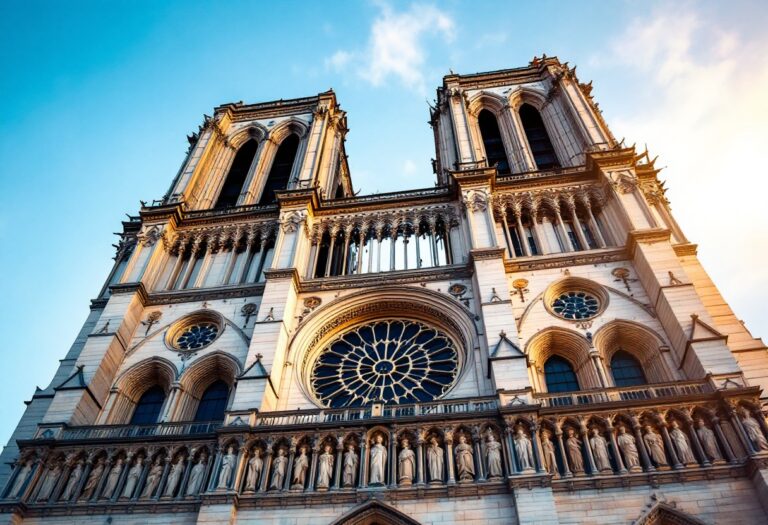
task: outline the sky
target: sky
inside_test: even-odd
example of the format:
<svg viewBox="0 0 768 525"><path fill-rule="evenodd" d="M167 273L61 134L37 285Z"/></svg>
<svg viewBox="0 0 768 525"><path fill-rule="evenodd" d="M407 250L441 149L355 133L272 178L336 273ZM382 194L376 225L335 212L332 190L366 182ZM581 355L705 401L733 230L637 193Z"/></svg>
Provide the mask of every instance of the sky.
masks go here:
<svg viewBox="0 0 768 525"><path fill-rule="evenodd" d="M544 53L575 65L581 82L594 81L593 94L616 137L658 156L674 214L690 241L699 244L699 258L737 314L756 337L767 336L768 309L762 307L762 294L768 292L768 216L763 195L768 193L768 178L758 158L768 145L768 14L768 1L697 2L510 2L449 1L437 2L334 1L330 2L71 1L1 0L0 7L0 329L4 333L0 374L0 443L6 443L36 385L46 387L86 317L90 299L97 295L111 266L116 236L125 213L136 213L140 201L161 198L178 169L187 147L186 138L218 104L237 101L255 102L312 95L333 88L349 119L347 149L354 186L363 194L433 186L430 160L435 154L427 107L446 73L470 73L522 66Z"/></svg>

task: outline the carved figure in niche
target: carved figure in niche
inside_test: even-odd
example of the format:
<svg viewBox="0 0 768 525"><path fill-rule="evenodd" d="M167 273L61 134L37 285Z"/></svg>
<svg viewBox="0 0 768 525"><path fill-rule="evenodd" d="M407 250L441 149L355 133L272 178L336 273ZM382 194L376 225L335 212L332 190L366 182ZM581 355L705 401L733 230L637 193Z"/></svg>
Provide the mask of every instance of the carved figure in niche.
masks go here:
<svg viewBox="0 0 768 525"><path fill-rule="evenodd" d="M460 434L459 439L459 443L455 448L456 463L459 482L470 482L474 480L475 473L472 446L467 443L466 436Z"/></svg>
<svg viewBox="0 0 768 525"><path fill-rule="evenodd" d="M328 489L330 486L333 473L334 457L332 453L332 448L330 445L326 444L324 448L324 452L319 456L318 463L318 473L317 488L323 490Z"/></svg>
<svg viewBox="0 0 768 525"><path fill-rule="evenodd" d="M548 474L556 476L558 475L555 448L551 440L551 432L545 429L541 433L542 447L544 459L544 467Z"/></svg>
<svg viewBox="0 0 768 525"><path fill-rule="evenodd" d="M398 468L399 476L398 480L401 485L410 485L412 484L415 472L415 454L411 448L410 450L409 441L406 437L401 440L401 450L398 457Z"/></svg>
<svg viewBox="0 0 768 525"><path fill-rule="evenodd" d="M485 445L487 470L489 479L497 479L503 477L503 472L501 456L501 451L502 447L501 443L495 440L495 436L489 431Z"/></svg>
<svg viewBox="0 0 768 525"><path fill-rule="evenodd" d="M387 452L386 448L383 444L383 437L381 434L377 434L374 438L374 443L371 448L370 459L370 485L381 485L385 483L385 473L387 458Z"/></svg>
<svg viewBox="0 0 768 525"><path fill-rule="evenodd" d="M607 443L605 439L600 433L599 428L592 428L592 436L589 440L597 470L601 472L612 472L612 468L609 457Z"/></svg>
<svg viewBox="0 0 768 525"><path fill-rule="evenodd" d="M651 458L657 466L668 466L668 464L665 453L662 437L657 433L654 430L650 425L646 425L645 430L646 432L643 439L648 449Z"/></svg>
<svg viewBox="0 0 768 525"><path fill-rule="evenodd" d="M125 486L122 495L123 498L131 498L135 490L142 472L143 466L143 456L138 456L135 461L134 465L130 469L128 473Z"/></svg>
<svg viewBox="0 0 768 525"><path fill-rule="evenodd" d="M69 479L61 496L60 500L70 500L72 496L83 473L83 465L82 461L78 461L75 467L72 471L70 475Z"/></svg>
<svg viewBox="0 0 768 525"><path fill-rule="evenodd" d="M696 459L692 452L688 438L682 430L681 430L677 421L673 420L671 423L672 430L670 432L670 437L676 449L680 461L685 465L696 464Z"/></svg>
<svg viewBox="0 0 768 525"><path fill-rule="evenodd" d="M568 428L567 433L568 437L566 441L566 447L568 452L568 456L571 464L571 470L574 475L584 475L584 465L582 451L582 441L577 437L573 428Z"/></svg>
<svg viewBox="0 0 768 525"><path fill-rule="evenodd" d="M226 455L223 456L222 461L221 468L218 479L217 489L225 489L229 488L230 479L235 467L236 460L236 456L234 453L234 448L230 446Z"/></svg>
<svg viewBox="0 0 768 525"><path fill-rule="evenodd" d="M113 496L120 478L120 476L124 468L123 459L118 457L107 478L107 481L100 497L102 499L109 499Z"/></svg>
<svg viewBox="0 0 768 525"><path fill-rule="evenodd" d="M514 448L520 467L524 471L534 471L534 462L531 441L525 433L522 427L518 426L514 440Z"/></svg>
<svg viewBox="0 0 768 525"><path fill-rule="evenodd" d="M347 445L347 451L344 455L343 464L343 487L354 487L355 483L358 466L358 456L355 450L355 445L351 443Z"/></svg>
<svg viewBox="0 0 768 525"><path fill-rule="evenodd" d="M97 462L96 466L93 468L88 478L81 494L80 499L87 500L91 498L98 485L105 468L104 461L101 457Z"/></svg>
<svg viewBox="0 0 768 525"><path fill-rule="evenodd" d="M245 491L256 491L256 486L260 478L263 467L262 452L261 448L257 446L253 449L251 457L248 462L248 469L246 479L246 484Z"/></svg>
<svg viewBox="0 0 768 525"><path fill-rule="evenodd" d="M623 454L626 467L631 471L640 471L643 469L640 465L638 451L634 437L626 431L626 427L620 425L619 430L619 434L617 438L617 443Z"/></svg>
<svg viewBox="0 0 768 525"><path fill-rule="evenodd" d="M285 448L279 448L277 457L274 459L270 488L272 490L281 490L285 478L287 467L288 459L285 455Z"/></svg>
<svg viewBox="0 0 768 525"><path fill-rule="evenodd" d="M430 446L427 451L427 460L429 472L429 483L442 483L444 476L443 472L444 466L444 451L439 445L437 438L433 436L430 440Z"/></svg>
<svg viewBox="0 0 768 525"><path fill-rule="evenodd" d="M192 468L186 490L186 496L196 495L198 492L202 484L207 464L207 454L203 451L200 455L197 463Z"/></svg>
<svg viewBox="0 0 768 525"><path fill-rule="evenodd" d="M179 455L176 462L171 467L167 480L164 492L164 497L173 497L184 472L185 468L183 455Z"/></svg>
<svg viewBox="0 0 768 525"><path fill-rule="evenodd" d="M752 416L747 409L743 408L741 412L742 416L742 423L747 434L755 449L759 452L763 450L768 450L768 442L765 437L759 424Z"/></svg>
<svg viewBox="0 0 768 525"><path fill-rule="evenodd" d="M146 483L142 492L140 498L144 499L152 497L161 480L163 468L161 464L161 459L157 458L152 466L146 479Z"/></svg>
<svg viewBox="0 0 768 525"><path fill-rule="evenodd" d="M720 452L716 437L713 431L707 427L705 421L700 418L697 421L697 426L696 433L702 445L703 450L705 454L710 461L717 462L723 461L723 458Z"/></svg>
<svg viewBox="0 0 768 525"><path fill-rule="evenodd" d="M16 498L19 494L31 470L33 464L32 460L28 460L24 465L19 471L15 479L12 487L7 496L10 500Z"/></svg>
<svg viewBox="0 0 768 525"><path fill-rule="evenodd" d="M61 462L54 462L48 466L48 470L37 497L37 501L43 501L49 499L61 473Z"/></svg>
<svg viewBox="0 0 768 525"><path fill-rule="evenodd" d="M291 489L303 489L304 487L306 475L309 465L309 460L307 456L307 447L301 447L299 456L296 457L294 461Z"/></svg>

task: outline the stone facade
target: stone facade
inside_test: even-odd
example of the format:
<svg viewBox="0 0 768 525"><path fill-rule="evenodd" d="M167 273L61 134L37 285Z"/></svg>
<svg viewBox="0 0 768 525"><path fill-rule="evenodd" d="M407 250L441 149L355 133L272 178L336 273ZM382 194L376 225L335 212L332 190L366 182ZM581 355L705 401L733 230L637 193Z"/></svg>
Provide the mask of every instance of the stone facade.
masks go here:
<svg viewBox="0 0 768 525"><path fill-rule="evenodd" d="M652 159L615 141L585 85L556 58L535 58L526 68L445 77L430 115L436 143L435 188L356 197L345 155L346 116L332 91L301 99L219 106L189 138L190 149L167 193L124 223L112 271L85 324L48 388L36 392L3 455L1 517L13 524L102 523L106 513L113 524L270 523L290 524L573 523L758 523L768 520L768 431L761 397L768 384L768 350L734 315L697 260L696 251L675 222Z"/></svg>

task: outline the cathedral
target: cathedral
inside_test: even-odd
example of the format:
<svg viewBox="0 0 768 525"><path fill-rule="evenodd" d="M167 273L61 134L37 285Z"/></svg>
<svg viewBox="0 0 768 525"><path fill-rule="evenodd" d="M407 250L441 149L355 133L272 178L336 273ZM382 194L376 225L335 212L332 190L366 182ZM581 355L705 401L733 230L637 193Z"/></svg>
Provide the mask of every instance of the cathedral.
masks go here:
<svg viewBox="0 0 768 525"><path fill-rule="evenodd" d="M0 524L168 525L265 523L281 525L576 524L768 524L768 429L764 406L768 389L768 350L737 318L699 262L696 247L676 223L651 156L615 139L591 95L592 85L578 82L574 69L552 57L536 58L522 68L444 77L429 115L435 143L434 186L361 196L354 189L345 151L347 119L333 90L298 99L220 105L188 139L190 147L166 194L123 222L113 266L82 327L48 387L35 391L0 461Z"/></svg>

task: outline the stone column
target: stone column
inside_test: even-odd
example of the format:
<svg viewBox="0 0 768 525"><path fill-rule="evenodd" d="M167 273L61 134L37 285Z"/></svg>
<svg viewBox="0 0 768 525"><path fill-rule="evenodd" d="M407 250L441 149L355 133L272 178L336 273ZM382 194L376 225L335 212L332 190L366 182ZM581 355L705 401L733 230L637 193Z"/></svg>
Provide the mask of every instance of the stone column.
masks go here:
<svg viewBox="0 0 768 525"><path fill-rule="evenodd" d="M711 419L716 434L724 451L729 463L734 464L738 462L732 449L722 429L720 419L716 416Z"/></svg>
<svg viewBox="0 0 768 525"><path fill-rule="evenodd" d="M98 483L96 488L88 501L98 501L105 484L106 484L108 476L110 472L114 465L114 460L111 458L107 458L105 461L105 467L102 473L101 478Z"/></svg>
<svg viewBox="0 0 768 525"><path fill-rule="evenodd" d="M574 229L576 230L576 235L582 245L582 250L589 250L590 248L588 240L584 234L578 217L576 211L575 203L569 201L568 205L569 211L570 211Z"/></svg>
<svg viewBox="0 0 768 525"><path fill-rule="evenodd" d="M584 448L586 449L589 468L590 468L590 475L594 475L598 473L594 460L593 454L589 442L589 436L587 427L585 422L582 420L580 423L580 432Z"/></svg>
<svg viewBox="0 0 768 525"><path fill-rule="evenodd" d="M447 459L446 463L448 472L448 479L447 483L451 485L456 483L455 476L454 460L453 449L452 432L448 431L445 435L445 440L444 440L446 449Z"/></svg>
<svg viewBox="0 0 768 525"><path fill-rule="evenodd" d="M245 444L242 444L239 449L233 476L231 489L238 493L239 493L243 478L243 474L246 467L248 456L248 450Z"/></svg>
<svg viewBox="0 0 768 525"><path fill-rule="evenodd" d="M396 431L392 428L389 432L389 488L397 488L397 454Z"/></svg>
<svg viewBox="0 0 768 525"><path fill-rule="evenodd" d="M342 488L341 475L343 463L344 445L344 440L343 436L337 436L336 454L334 474L334 478L331 490L338 490Z"/></svg>
<svg viewBox="0 0 768 525"><path fill-rule="evenodd" d="M286 474L284 482L283 491L289 491L290 489L293 473L293 465L296 451L297 443L291 443L291 447L289 451L289 455L288 464L286 470Z"/></svg>
<svg viewBox="0 0 768 525"><path fill-rule="evenodd" d="M567 456L565 450L563 439L563 434L561 428L558 427L556 431L556 435L561 456L564 472L563 478L573 477L573 474L570 470L568 461Z"/></svg>
<svg viewBox="0 0 768 525"><path fill-rule="evenodd" d="M174 285L177 280L184 261L184 257L186 253L188 248L188 244L186 239L182 239L180 243L179 247L177 251L177 258L165 286L165 290L170 290L174 289Z"/></svg>
<svg viewBox="0 0 768 525"><path fill-rule="evenodd" d="M518 237L522 246L523 251L525 256L530 256L532 255L530 247L526 233L521 220L521 215L522 211L520 207L516 207L514 211L515 213L515 218L518 231Z"/></svg>
<svg viewBox="0 0 768 525"><path fill-rule="evenodd" d="M360 488L367 488L367 465L368 461L367 446L367 438L364 433L360 442L360 454L359 458L360 468L358 483Z"/></svg>
<svg viewBox="0 0 768 525"><path fill-rule="evenodd" d="M690 417L686 417L685 422L688 426L688 433L693 444L697 454L701 461L701 465L704 467L711 466L711 464L707 456L704 452L701 443L697 434L694 427L693 421Z"/></svg>
<svg viewBox="0 0 768 525"><path fill-rule="evenodd" d="M143 487L145 481L148 474L149 469L152 465L152 459L150 455L147 455L142 465L142 470L133 492L131 496L130 501L137 501Z"/></svg>
<svg viewBox="0 0 768 525"><path fill-rule="evenodd" d="M485 461L482 452L481 442L481 438L479 434L473 434L472 439L474 447L475 452L474 456L477 469L477 475L476 482L486 482Z"/></svg>
<svg viewBox="0 0 768 525"><path fill-rule="evenodd" d="M592 207L587 200L584 204L587 211L590 223L591 229L595 237L598 244L599 248L606 248L607 244L603 235L593 214Z"/></svg>
<svg viewBox="0 0 768 525"><path fill-rule="evenodd" d="M531 434L534 457L536 462L536 471L539 473L545 473L543 453L538 423L531 423Z"/></svg>
<svg viewBox="0 0 768 525"><path fill-rule="evenodd" d="M318 457L323 443L316 442L312 448L312 454L310 470L309 476L310 474L309 482L307 487L307 491L314 491L316 482L317 470Z"/></svg>
<svg viewBox="0 0 768 525"><path fill-rule="evenodd" d="M729 405L728 410L730 421L737 435L738 435L747 454L751 456L757 453L751 440L745 430L739 417L738 418L737 410L730 406Z"/></svg>
<svg viewBox="0 0 768 525"><path fill-rule="evenodd" d="M507 464L508 476L521 472L516 467L515 449L512 440L512 436L514 432L513 428L509 425L506 425L504 430L505 436L503 443Z"/></svg>
<svg viewBox="0 0 768 525"><path fill-rule="evenodd" d="M678 469L684 468L684 465L681 464L678 458L675 450L672 444L668 431L666 424L662 423L660 426L664 443L670 456L672 460L673 468Z"/></svg>
<svg viewBox="0 0 768 525"><path fill-rule="evenodd" d="M89 457L86 461L86 465L83 471L83 473L69 501L73 503L77 502L80 496L84 486L88 479L93 468L93 459Z"/></svg>
<svg viewBox="0 0 768 525"><path fill-rule="evenodd" d="M191 449L188 454L186 460L186 464L184 473L181 481L177 489L179 491L174 499L180 500L184 498L186 493L186 489L188 484L188 480L192 469L194 465L194 461L195 449Z"/></svg>
<svg viewBox="0 0 768 525"><path fill-rule="evenodd" d="M33 497L39 489L38 485L44 474L47 473L46 462L41 458L37 458L34 470L30 473L29 478L26 482L26 486L18 495L19 501L33 501ZM13 485L9 485L9 487Z"/></svg>
<svg viewBox="0 0 768 525"><path fill-rule="evenodd" d="M632 416L631 421L632 427L635 433L636 445L640 454L641 460L646 470L650 472L656 470L651 461L646 448L641 431L641 426L636 416Z"/></svg>
<svg viewBox="0 0 768 525"><path fill-rule="evenodd" d="M222 450L216 450L213 455L209 461L209 466L207 487L204 491L202 486L200 492L201 493L207 492L211 492L216 489L217 477L220 465L222 454L226 451Z"/></svg>
<svg viewBox="0 0 768 525"><path fill-rule="evenodd" d="M270 442L267 447L265 452L266 454L264 461L260 483L260 488L258 487L260 491L264 493L268 491L268 486L272 461L273 449Z"/></svg>
<svg viewBox="0 0 768 525"><path fill-rule="evenodd" d="M423 486L425 483L425 474L424 446L424 438L422 432L418 430L416 452L417 450L417 462L418 466L417 473L417 485Z"/></svg>
<svg viewBox="0 0 768 525"><path fill-rule="evenodd" d="M164 464L163 470L160 481L156 489L156 493L153 498L150 494L151 499L156 501L160 499L162 495L169 471L170 467L172 463L172 457L169 453L163 460Z"/></svg>
<svg viewBox="0 0 768 525"><path fill-rule="evenodd" d="M623 459L621 455L621 451L618 445L615 433L614 428L611 424L608 424L607 429L610 435L611 442L610 442L613 455L615 459L618 472L623 475L627 473L627 470L624 464Z"/></svg>

